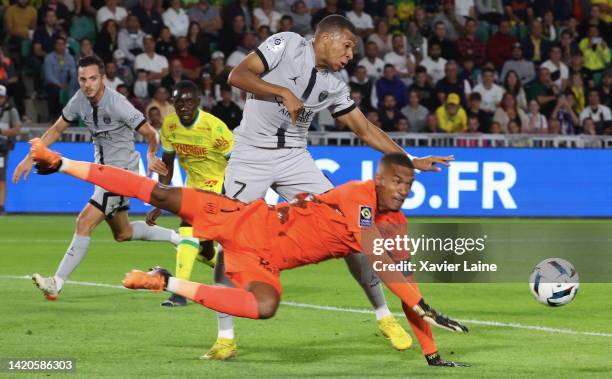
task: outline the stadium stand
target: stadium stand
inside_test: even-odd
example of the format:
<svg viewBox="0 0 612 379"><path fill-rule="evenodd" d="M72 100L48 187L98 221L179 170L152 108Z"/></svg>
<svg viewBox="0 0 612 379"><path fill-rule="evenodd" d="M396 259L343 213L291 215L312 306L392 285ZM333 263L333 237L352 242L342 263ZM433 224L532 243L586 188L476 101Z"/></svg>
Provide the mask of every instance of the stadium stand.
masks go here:
<svg viewBox="0 0 612 379"><path fill-rule="evenodd" d="M203 88L202 108L214 113L243 108L245 95L235 88L223 95L229 69L274 31L291 31L310 37L317 21L331 13L345 14L356 25L360 40L355 59L340 74L351 87L351 94L367 117L404 146L504 147L508 146L551 147L612 148L612 56L610 52L612 8L607 1L559 0L555 1L397 0L383 4L370 0L271 0L251 1L171 0L4 0L0 2L0 42L0 80L23 121L21 141L41 134L77 89L74 64L80 57L95 54L110 64L108 85L122 91L138 109L168 108L166 91L177 81L188 77ZM356 145L358 140L324 111L313 124L310 139L313 144ZM66 141L88 141L87 131L74 126L62 137Z"/></svg>

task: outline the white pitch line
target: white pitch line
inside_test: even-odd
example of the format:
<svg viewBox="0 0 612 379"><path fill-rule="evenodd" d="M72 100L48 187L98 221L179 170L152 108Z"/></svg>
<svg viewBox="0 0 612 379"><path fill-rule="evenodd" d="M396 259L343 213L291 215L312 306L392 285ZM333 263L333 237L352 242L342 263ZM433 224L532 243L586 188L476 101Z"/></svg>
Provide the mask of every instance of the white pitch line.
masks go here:
<svg viewBox="0 0 612 379"><path fill-rule="evenodd" d="M612 337L612 333L580 331L547 327L543 326L521 324L519 323L509 323L501 322L466 319L457 321L470 324L529 330L533 330L551 333L603 337ZM336 312L340 312L362 314L373 314L373 311L365 309L359 309L320 305L300 303L289 301L284 301L280 303L286 306ZM123 286L101 283L74 281L70 280L65 283L77 285L117 289L126 290ZM31 280L31 276L20 276L0 275L0 279L10 279ZM396 316L403 316L403 313L395 313Z"/></svg>

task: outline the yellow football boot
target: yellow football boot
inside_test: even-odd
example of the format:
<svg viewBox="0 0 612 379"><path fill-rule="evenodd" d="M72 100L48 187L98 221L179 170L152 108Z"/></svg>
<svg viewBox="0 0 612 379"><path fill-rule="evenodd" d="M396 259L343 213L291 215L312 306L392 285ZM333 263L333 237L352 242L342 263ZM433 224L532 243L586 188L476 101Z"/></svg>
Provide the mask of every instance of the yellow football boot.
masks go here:
<svg viewBox="0 0 612 379"><path fill-rule="evenodd" d="M393 315L390 315L378 320L378 326L381 332L391 343L393 347L397 350L402 351L407 349L411 347L412 343L412 338L402 327Z"/></svg>
<svg viewBox="0 0 612 379"><path fill-rule="evenodd" d="M237 355L237 345L234 339L230 339L226 338L218 337L214 344L200 359L217 360L227 360L232 358Z"/></svg>

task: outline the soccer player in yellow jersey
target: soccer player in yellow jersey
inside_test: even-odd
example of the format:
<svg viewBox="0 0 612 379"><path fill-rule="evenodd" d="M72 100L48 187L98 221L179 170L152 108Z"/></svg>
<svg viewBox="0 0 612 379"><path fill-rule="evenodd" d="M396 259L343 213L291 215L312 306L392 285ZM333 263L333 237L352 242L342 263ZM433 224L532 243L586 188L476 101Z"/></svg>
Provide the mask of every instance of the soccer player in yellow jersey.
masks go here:
<svg viewBox="0 0 612 379"><path fill-rule="evenodd" d="M162 159L168 168L168 175L159 177L159 182L163 184L170 184L173 174L174 159L178 156L180 166L184 169L187 175L186 186L213 192L221 193L227 160L233 146L233 135L224 122L216 117L199 109L200 100L198 87L192 81L180 81L174 88L172 96L176 112L165 117L161 129L160 138L163 149ZM216 254L213 241L200 241L193 236L192 225L182 222L179 228L180 241L177 247L177 255L176 272L178 278L188 280L191 276L194 260L198 258L210 266L214 266ZM161 306L186 306L186 299L178 295L172 295L169 299L163 302ZM154 208L147 215L146 220L148 224L153 225L160 213L159 208Z"/></svg>

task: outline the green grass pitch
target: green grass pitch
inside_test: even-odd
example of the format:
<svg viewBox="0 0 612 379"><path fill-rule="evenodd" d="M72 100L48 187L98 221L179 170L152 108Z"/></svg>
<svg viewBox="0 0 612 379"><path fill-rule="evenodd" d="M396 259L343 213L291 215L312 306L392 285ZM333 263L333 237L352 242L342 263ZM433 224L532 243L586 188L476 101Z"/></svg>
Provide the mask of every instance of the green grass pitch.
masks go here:
<svg viewBox="0 0 612 379"><path fill-rule="evenodd" d="M530 294L526 283L486 284L422 284L421 288L430 304L455 318L503 323L499 325L466 322L472 333L460 335L437 329L435 333L442 357L471 364L469 368L428 368L417 343L407 352L395 352L378 331L373 314L299 307L294 303L364 310L369 308L365 297L341 261L336 260L283 273L284 301L275 318L265 321L237 320L239 356L230 362L209 362L198 359L216 338L215 313L195 304L179 309L165 309L158 305L168 295L131 291L110 287L67 284L57 302L47 302L29 280L15 278L37 272L48 275L54 272L71 238L74 221L73 216L6 216L0 218L0 281L2 297L0 312L2 322L0 358L75 358L77 372L52 376L81 377L288 377L481 377L485 378L528 377L610 377L612 370L612 284L583 283L575 302L562 308L548 308L537 303ZM88 256L72 277L73 281L119 285L124 272L134 268L146 269L158 264L174 269L174 251L169 244L140 242L114 243L107 227L102 225L95 231ZM211 269L196 262L194 280L210 283ZM572 334L508 326L508 324L531 325L579 332ZM394 312L400 312L399 301L388 292L386 296ZM164 217L161 224L176 227L177 219ZM401 323L409 329L404 317L400 317ZM582 332L596 332L600 335L589 335Z"/></svg>

